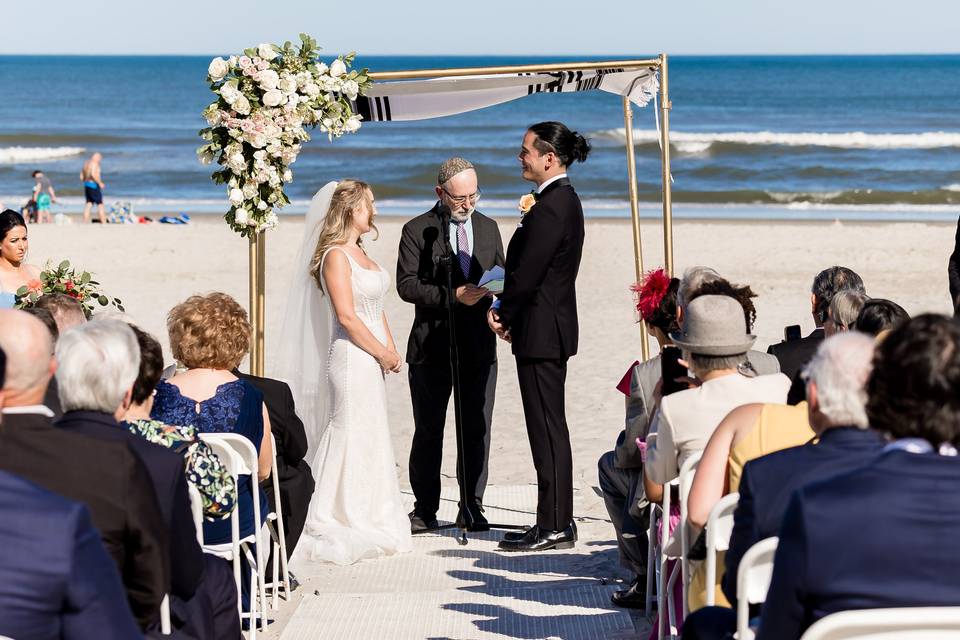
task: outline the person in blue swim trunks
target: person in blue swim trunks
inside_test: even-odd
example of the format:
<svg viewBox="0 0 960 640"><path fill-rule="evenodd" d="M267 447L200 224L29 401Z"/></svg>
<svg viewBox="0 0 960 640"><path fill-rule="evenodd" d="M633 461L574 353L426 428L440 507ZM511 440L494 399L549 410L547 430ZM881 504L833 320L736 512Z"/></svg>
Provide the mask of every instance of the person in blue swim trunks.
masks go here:
<svg viewBox="0 0 960 640"><path fill-rule="evenodd" d="M83 223L89 223L92 207L95 203L98 208L99 222L103 224L107 223L103 202L102 190L104 186L101 176L101 168L102 154L95 152L84 164L80 176L84 184L85 198L85 205L83 213Z"/></svg>
<svg viewBox="0 0 960 640"><path fill-rule="evenodd" d="M36 204L37 222L41 223L48 222L52 222L52 217L50 211L50 207L52 203L57 201L54 189L50 180L41 170L35 170L32 175L35 181L32 198Z"/></svg>

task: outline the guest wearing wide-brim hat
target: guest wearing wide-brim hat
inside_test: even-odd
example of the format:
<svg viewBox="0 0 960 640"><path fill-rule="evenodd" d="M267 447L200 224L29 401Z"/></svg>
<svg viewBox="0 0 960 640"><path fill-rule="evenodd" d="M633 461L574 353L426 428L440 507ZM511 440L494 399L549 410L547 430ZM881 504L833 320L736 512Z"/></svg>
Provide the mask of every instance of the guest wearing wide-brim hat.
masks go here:
<svg viewBox="0 0 960 640"><path fill-rule="evenodd" d="M757 337L746 332L742 306L734 298L718 295L703 295L687 304L680 332L671 335L674 344L680 348L691 372L699 384L689 389L664 397L653 420L651 431L657 433L656 441L648 448L644 470L648 495L652 501L662 492L662 485L678 477L680 467L687 458L696 453L702 452L714 430L727 413L739 406L751 403L785 403L791 380L781 373L756 377L752 368L747 365L747 354Z"/></svg>

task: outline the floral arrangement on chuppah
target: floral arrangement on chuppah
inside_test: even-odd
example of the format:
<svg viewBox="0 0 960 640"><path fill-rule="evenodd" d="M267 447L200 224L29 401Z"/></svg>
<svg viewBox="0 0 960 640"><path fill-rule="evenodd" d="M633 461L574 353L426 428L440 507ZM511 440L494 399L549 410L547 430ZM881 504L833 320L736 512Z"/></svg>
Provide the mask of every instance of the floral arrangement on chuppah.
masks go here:
<svg viewBox="0 0 960 640"><path fill-rule="evenodd" d="M353 101L371 85L367 70L350 70L355 53L337 57L328 65L318 59L316 41L301 33L299 47L287 42L283 46L264 44L244 50L243 55L212 59L208 69L208 82L217 99L202 112L209 126L199 133L206 142L197 152L204 164L215 162L222 167L211 175L216 184L226 184L231 207L224 217L232 229L246 236L276 227L279 219L273 210L290 203L283 186L294 179L290 166L296 159L304 142L310 139L307 128L319 127L331 139L359 130L362 118L353 111Z"/></svg>
<svg viewBox="0 0 960 640"><path fill-rule="evenodd" d="M85 271L80 272L72 267L68 260L63 260L55 269L50 261L46 263L38 278L19 288L15 294L15 307L21 309L34 306L40 297L46 294L61 293L77 300L80 304L87 318L91 317L96 303L104 307L111 305L123 313L124 308L120 299L109 297L100 290L100 283L92 279L92 273Z"/></svg>

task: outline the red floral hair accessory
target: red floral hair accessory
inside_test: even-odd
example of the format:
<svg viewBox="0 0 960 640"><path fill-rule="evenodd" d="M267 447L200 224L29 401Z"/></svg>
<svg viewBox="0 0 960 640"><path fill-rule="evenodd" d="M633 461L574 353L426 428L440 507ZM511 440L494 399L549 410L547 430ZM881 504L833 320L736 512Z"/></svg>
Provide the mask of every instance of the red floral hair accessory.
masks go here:
<svg viewBox="0 0 960 640"><path fill-rule="evenodd" d="M668 291L671 280L662 268L660 268L646 273L640 282L633 284L630 288L636 295L636 308L644 322L650 320Z"/></svg>

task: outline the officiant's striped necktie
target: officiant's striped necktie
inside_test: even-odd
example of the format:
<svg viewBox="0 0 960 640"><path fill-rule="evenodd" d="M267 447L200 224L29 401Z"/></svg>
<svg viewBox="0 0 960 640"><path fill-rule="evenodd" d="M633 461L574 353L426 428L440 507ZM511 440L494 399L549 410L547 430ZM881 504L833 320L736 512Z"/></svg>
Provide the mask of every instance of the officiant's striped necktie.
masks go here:
<svg viewBox="0 0 960 640"><path fill-rule="evenodd" d="M465 226L465 222L457 221L457 228L458 256L461 269L465 277L469 277L471 262L471 256Z"/></svg>

